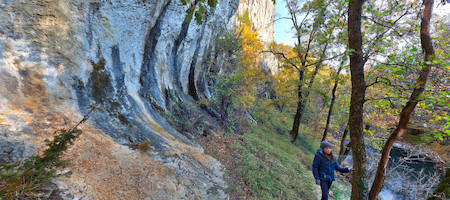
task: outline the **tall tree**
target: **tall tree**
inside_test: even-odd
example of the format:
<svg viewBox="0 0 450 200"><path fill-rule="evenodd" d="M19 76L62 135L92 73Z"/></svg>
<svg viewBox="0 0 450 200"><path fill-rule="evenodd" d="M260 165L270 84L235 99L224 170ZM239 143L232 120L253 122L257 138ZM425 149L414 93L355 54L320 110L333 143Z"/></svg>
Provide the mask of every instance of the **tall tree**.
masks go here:
<svg viewBox="0 0 450 200"><path fill-rule="evenodd" d="M297 76L298 71L294 67L290 66L289 62L287 60L283 60L284 58L279 56L279 64L281 64L281 68L273 77L273 88L275 93L275 97L272 101L277 108L282 112L286 110L292 111L293 107L297 101L296 100L296 95L295 91L296 87L296 83L298 75ZM277 55L284 55L287 59L291 59L296 57L293 47L286 45L281 44L277 44L272 47L274 52L281 53Z"/></svg>
<svg viewBox="0 0 450 200"><path fill-rule="evenodd" d="M299 8L300 2L299 0L286 0L286 4L290 14L290 18L296 31L297 45L296 44L297 56L301 63L297 68L299 72L299 76L297 90L297 107L293 125L289 135L292 143L296 140L308 97L316 76L319 70L323 65L323 61L327 60L335 58L333 57L326 58L326 53L330 44L333 40L333 32L336 27L345 25L339 19L340 15L344 9L341 6L338 12L332 13L338 20L326 20L328 12L330 1L323 0L306 2L302 10ZM306 69L310 66L315 66L315 68L308 83L308 89L303 88L305 80L304 81ZM298 17L304 14L302 20ZM318 51L318 56L313 54ZM311 63L312 59L316 62Z"/></svg>
<svg viewBox="0 0 450 200"><path fill-rule="evenodd" d="M297 88L297 106L296 113L294 117L293 127L289 134L291 142L295 141L298 135L299 128L301 119L303 113L304 105L303 86L305 70L306 70L307 60L310 53L311 49L312 42L315 36L319 24L314 24L312 29L308 37L309 37L305 46L307 46L302 48L303 43L302 40L302 33L303 27L308 16L312 10L308 10L303 19L299 24L297 16L301 14L301 10L299 5L299 1L295 0L286 0L286 4L290 14L290 18L297 33L296 38L297 36L297 53L298 57L301 61L301 66L295 68L299 71L298 83ZM319 1L323 3L323 0Z"/></svg>
<svg viewBox="0 0 450 200"><path fill-rule="evenodd" d="M409 121L412 112L418 103L425 88L425 85L427 81L428 75L432 67L431 63L434 58L435 54L435 50L433 46L432 41L430 34L430 19L431 19L434 0L423 0L424 9L422 14L420 36L422 48L425 53L424 65L420 71L419 76L414 85L414 89L408 101L404 107L400 115L400 119L395 130L391 134L385 144L382 150L382 155L379 162L374 182L370 191L369 196L369 200L375 200L381 190L385 177L386 166L389 159L389 154L393 144L404 132Z"/></svg>
<svg viewBox="0 0 450 200"><path fill-rule="evenodd" d="M334 104L336 100L336 93L339 82L339 76L341 71L343 67L343 60L340 65L338 71L337 69L334 85L332 91L332 97L329 110L328 112L326 124L324 129L323 136L321 141L325 141L328 131L331 119L331 117L333 110ZM345 138L346 133L343 137L343 141ZM341 141L341 148L342 146L343 145ZM341 149L342 151L342 148Z"/></svg>
<svg viewBox="0 0 450 200"><path fill-rule="evenodd" d="M363 120L363 110L366 88L366 84L364 78L364 61L362 49L361 17L363 1L360 0L349 0L348 21L348 40L350 52L350 66L352 90L351 95L349 120L350 128L350 137L352 145L353 165L354 170L352 180L352 189L351 200L362 200L367 198L367 191L368 187L366 181L367 177L365 168L366 158L362 124Z"/></svg>

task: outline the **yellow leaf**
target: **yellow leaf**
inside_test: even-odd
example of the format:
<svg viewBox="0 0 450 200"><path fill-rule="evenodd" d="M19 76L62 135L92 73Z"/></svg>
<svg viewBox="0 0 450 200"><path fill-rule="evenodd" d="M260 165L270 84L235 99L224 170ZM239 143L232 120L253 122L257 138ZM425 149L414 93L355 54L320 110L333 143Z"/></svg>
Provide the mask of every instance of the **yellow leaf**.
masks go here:
<svg viewBox="0 0 450 200"><path fill-rule="evenodd" d="M411 4L414 5L417 3L417 0L416 0Z"/></svg>

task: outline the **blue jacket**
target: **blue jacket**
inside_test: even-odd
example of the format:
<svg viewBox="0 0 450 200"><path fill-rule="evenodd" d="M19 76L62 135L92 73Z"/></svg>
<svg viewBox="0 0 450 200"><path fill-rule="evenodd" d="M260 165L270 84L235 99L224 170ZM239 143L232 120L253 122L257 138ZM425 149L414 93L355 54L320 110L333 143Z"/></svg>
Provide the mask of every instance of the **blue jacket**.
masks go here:
<svg viewBox="0 0 450 200"><path fill-rule="evenodd" d="M332 162L325 158L322 152L322 149L320 148L315 155L313 163L313 173L314 177L316 180L335 181L334 169L342 173L347 173L351 171L348 168L344 168L340 166L335 157L334 156L334 161Z"/></svg>

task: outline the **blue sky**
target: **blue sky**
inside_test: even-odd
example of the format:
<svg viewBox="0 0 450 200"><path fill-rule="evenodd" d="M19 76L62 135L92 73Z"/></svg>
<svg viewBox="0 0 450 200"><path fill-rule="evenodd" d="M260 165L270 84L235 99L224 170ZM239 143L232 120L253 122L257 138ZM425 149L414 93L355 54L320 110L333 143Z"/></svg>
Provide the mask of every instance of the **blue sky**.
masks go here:
<svg viewBox="0 0 450 200"><path fill-rule="evenodd" d="M276 43L282 43L286 45L289 45L294 46L296 40L294 37L294 33L292 29L292 22L288 19L283 19L277 20L278 18L283 17L289 17L288 11L285 5L285 0L276 0L275 13L276 11L274 26L274 39ZM447 14L447 16L450 16L450 3L447 4L443 6L439 4L433 14L440 15L438 16L443 16Z"/></svg>
<svg viewBox="0 0 450 200"><path fill-rule="evenodd" d="M278 18L283 17L289 17L288 11L285 5L285 4L284 0L278 0L276 1L275 12L276 12L274 26L274 39L276 43L282 43L286 45L294 46L296 40L294 37L294 33L292 29L292 22L288 19L283 19L277 20Z"/></svg>
<svg viewBox="0 0 450 200"><path fill-rule="evenodd" d="M287 45L294 46L297 40L294 38L295 34L292 29L292 22L288 19L278 19L284 17L289 17L288 10L285 5L285 0L276 0L275 10L274 35L274 39L276 43L281 43ZM440 3L435 3L435 8L432 13L440 17L434 17L436 22L438 18L445 19L442 21L447 21L447 23L450 23L450 2L445 5L441 5Z"/></svg>

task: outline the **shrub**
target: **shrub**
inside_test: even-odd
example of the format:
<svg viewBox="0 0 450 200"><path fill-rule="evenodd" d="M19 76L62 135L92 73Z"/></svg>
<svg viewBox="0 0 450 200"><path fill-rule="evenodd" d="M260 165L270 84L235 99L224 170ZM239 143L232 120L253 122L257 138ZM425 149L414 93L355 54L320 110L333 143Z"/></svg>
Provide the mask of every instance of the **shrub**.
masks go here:
<svg viewBox="0 0 450 200"><path fill-rule="evenodd" d="M204 123L204 118L202 114L199 109L196 109L196 106L188 101L183 101L178 98L175 94L171 93L169 96L170 108L169 106L170 113L163 113L163 115L167 120L171 126L175 128L178 132L182 133L186 133L188 132L192 134L198 133L207 126Z"/></svg>
<svg viewBox="0 0 450 200"><path fill-rule="evenodd" d="M50 181L54 178L65 175L70 175L70 172L58 173L58 171L68 166L70 162L62 159L64 153L68 148L82 132L78 127L79 125L83 123L88 119L88 116L96 107L91 107L91 109L88 113L76 126L71 129L62 129L55 132L55 135L52 141L46 140L47 146L48 147L41 156L33 156L21 161L16 162L9 164L1 164L0 181L0 199L12 199L35 198L32 193L45 188Z"/></svg>
<svg viewBox="0 0 450 200"><path fill-rule="evenodd" d="M151 146L150 145L151 141L149 140L147 140L137 145L137 148L141 151L145 152L149 150L150 150Z"/></svg>

